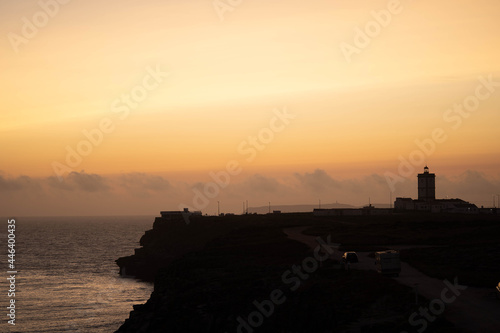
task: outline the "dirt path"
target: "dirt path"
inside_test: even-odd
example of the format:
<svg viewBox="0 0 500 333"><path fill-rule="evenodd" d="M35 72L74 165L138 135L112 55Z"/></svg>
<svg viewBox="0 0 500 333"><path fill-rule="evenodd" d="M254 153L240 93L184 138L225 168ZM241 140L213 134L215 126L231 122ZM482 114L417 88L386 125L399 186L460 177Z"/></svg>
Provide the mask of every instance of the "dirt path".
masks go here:
<svg viewBox="0 0 500 333"><path fill-rule="evenodd" d="M494 298L494 289L467 287L467 289L457 291L458 296L453 301L446 305L446 310L443 315L448 320L464 332L496 333L500 333L500 301ZM406 263L402 262L400 275L395 280L402 284L413 288L417 287L418 293L431 301L437 311L439 308L439 302L433 300L441 300L443 291L448 288L444 281L427 276ZM316 241L316 236L305 235L301 232L309 227L294 227L284 229L285 234L290 238L301 242L313 249L318 245ZM352 269L372 270L376 270L375 262L373 258L368 257L369 252L358 252L359 263L350 265ZM450 291L444 293L444 296L452 299L455 294ZM338 251L333 255L334 259L340 260L342 253ZM423 326L419 324L414 327L418 329ZM419 315L416 320L424 318ZM398 245L398 249L404 248ZM452 285L455 281L449 281ZM335 243L335 238L331 240Z"/></svg>

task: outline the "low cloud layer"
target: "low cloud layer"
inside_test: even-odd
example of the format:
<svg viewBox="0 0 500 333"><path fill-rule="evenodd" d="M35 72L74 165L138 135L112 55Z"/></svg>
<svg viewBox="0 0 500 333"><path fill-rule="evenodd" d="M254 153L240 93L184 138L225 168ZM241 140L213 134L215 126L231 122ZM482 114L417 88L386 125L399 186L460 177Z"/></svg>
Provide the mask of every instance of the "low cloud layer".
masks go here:
<svg viewBox="0 0 500 333"><path fill-rule="evenodd" d="M71 173L61 182L56 177L36 178L24 176L12 178L0 173L0 204L2 215L12 216L53 215L155 215L161 210L177 210L183 206L201 210L205 213L214 214L217 210L217 201L221 204L222 211L238 213L242 211L242 202L248 200L250 206L263 206L271 202L276 205L291 204L316 204L319 199L326 204L335 202L356 205L366 205L370 199L372 203L388 204L398 196L416 198L417 194L416 178L397 184L395 192L391 193L384 176L376 174L354 179L344 179L336 178L322 169L318 169L311 172L283 175L281 179L260 174L254 174L246 177L236 176L230 179L228 184L218 185L213 182L181 182L158 175L143 173L131 173L115 175L101 175L78 172ZM475 203L479 206L492 206L493 196L500 194L500 180L490 178L480 172L468 170L457 177L437 176L436 185L437 198L461 198Z"/></svg>

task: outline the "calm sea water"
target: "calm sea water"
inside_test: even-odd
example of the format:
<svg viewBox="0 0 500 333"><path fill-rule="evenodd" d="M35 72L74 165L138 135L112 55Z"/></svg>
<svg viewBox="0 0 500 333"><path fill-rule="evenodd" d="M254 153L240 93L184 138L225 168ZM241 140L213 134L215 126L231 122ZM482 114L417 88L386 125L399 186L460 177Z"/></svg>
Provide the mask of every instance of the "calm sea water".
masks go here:
<svg viewBox="0 0 500 333"><path fill-rule="evenodd" d="M9 300L7 296L7 218L2 218L0 225L1 252L0 290L1 317L0 332L114 332L128 316L134 304L144 303L149 297L154 285L131 279L121 278L118 274L119 269L114 261L119 257L133 254L135 248L139 248L139 240L146 229L151 229L154 218L150 217L94 217L16 218L16 268L18 272L16 282L16 325L12 326L7 323L7 308Z"/></svg>

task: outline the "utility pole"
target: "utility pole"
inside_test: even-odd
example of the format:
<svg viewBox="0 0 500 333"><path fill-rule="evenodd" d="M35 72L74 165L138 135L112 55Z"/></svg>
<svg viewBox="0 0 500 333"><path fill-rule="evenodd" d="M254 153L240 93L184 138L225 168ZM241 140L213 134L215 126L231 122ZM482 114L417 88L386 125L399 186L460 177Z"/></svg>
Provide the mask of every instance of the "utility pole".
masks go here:
<svg viewBox="0 0 500 333"><path fill-rule="evenodd" d="M218 216L220 216L220 203L221 202L217 201L218 205Z"/></svg>
<svg viewBox="0 0 500 333"><path fill-rule="evenodd" d="M269 215L271 212L271 202L269 202Z"/></svg>

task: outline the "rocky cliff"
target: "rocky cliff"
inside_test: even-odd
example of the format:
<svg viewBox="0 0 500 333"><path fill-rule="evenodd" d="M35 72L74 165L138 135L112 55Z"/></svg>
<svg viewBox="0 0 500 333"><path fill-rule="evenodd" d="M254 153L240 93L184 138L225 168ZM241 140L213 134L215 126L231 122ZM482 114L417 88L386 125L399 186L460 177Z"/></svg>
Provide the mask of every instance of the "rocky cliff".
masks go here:
<svg viewBox="0 0 500 333"><path fill-rule="evenodd" d="M376 332L399 332L411 329L407 321L415 307L411 305L414 299L412 290L374 272L353 270L349 272L333 268L335 264L328 260L306 275L302 269L306 258L311 258L312 253L307 246L287 238L282 229L287 226L315 224L319 222L310 215L279 214L217 217L196 217L188 226L182 221L167 221L161 218L156 219L152 230L147 232L141 239L142 248L137 251L135 255L117 260L123 271L155 282L154 290L147 303L135 306L129 317L117 332L123 333L160 332L246 332L344 332L351 331ZM433 332L457 332L440 318L433 323ZM295 270L301 266L301 274L285 275ZM326 219L319 223L329 223Z"/></svg>

